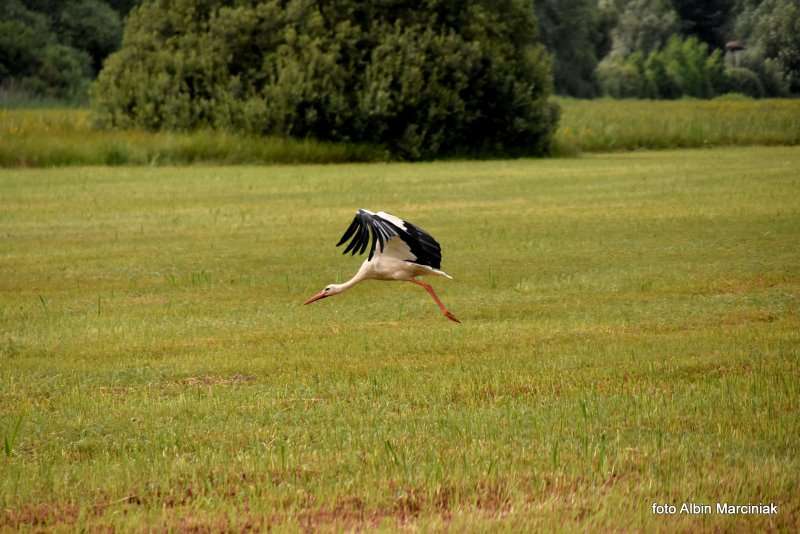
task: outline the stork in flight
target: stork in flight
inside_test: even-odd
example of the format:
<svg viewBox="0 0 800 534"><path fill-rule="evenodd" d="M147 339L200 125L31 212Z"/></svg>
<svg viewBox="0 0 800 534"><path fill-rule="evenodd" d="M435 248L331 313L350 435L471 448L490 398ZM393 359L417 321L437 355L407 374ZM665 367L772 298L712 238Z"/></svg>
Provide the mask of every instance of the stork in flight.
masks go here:
<svg viewBox="0 0 800 534"><path fill-rule="evenodd" d="M362 264L357 273L347 282L329 285L306 301L305 305L341 293L364 280L408 281L422 287L429 293L445 316L452 321L461 323L445 306L436 294L432 286L416 278L425 275L437 275L452 279L452 277L440 269L441 259L441 251L439 243L428 233L409 222L384 212L374 213L364 209L359 209L350 225L336 246L339 246L351 240L343 253L363 254L369 244L369 256Z"/></svg>

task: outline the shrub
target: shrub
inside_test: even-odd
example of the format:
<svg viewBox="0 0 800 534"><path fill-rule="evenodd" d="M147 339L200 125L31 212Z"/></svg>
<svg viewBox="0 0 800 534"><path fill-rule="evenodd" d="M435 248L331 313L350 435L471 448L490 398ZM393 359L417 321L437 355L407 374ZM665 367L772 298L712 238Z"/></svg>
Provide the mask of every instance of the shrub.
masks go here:
<svg viewBox="0 0 800 534"><path fill-rule="evenodd" d="M208 127L253 133L384 144L397 156L414 159L454 153L497 151L541 154L548 149L557 118L557 107L547 102L551 86L549 58L536 40L536 25L530 0L458 2L432 0L422 5L397 0L375 3L340 0L320 4L306 0L254 2L163 0L143 4L129 14L121 50L109 58L92 91L96 121L107 126L178 130Z"/></svg>
<svg viewBox="0 0 800 534"><path fill-rule="evenodd" d="M742 93L754 98L759 98L764 96L764 89L758 76L752 70L741 67L729 67L725 72L728 92Z"/></svg>
<svg viewBox="0 0 800 534"><path fill-rule="evenodd" d="M615 98L635 98L644 96L646 92L645 85L641 70L635 61L626 61L622 59L610 59L606 58L598 66L597 75L603 94Z"/></svg>

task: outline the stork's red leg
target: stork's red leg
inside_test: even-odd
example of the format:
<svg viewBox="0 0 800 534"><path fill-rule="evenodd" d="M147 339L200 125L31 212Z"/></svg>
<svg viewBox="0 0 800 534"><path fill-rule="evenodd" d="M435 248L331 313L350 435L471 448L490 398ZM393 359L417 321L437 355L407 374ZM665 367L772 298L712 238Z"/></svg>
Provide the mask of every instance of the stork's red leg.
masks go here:
<svg viewBox="0 0 800 534"><path fill-rule="evenodd" d="M445 306L436 294L432 286L426 283L412 278L411 282L416 284L422 287L429 293L436 303L444 315L449 319L457 323L461 323L451 312L447 310Z"/></svg>

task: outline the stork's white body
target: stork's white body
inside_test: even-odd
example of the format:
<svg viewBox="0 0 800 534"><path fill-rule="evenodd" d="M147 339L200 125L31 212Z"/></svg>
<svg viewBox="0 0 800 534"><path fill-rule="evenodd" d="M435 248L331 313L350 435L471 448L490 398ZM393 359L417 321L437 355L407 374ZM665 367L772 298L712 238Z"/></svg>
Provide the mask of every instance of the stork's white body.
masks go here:
<svg viewBox="0 0 800 534"><path fill-rule="evenodd" d="M374 213L368 210L360 209L339 244L345 243L352 236L352 241L345 251L364 252L370 239L369 235L372 231L372 246L368 259L363 262L354 276L349 280L341 284L332 284L306 302L307 304L326 297L338 294L365 280L408 281L421 286L433 297L445 316L454 321L459 322L444 306L430 285L417 279L418 276L435 275L452 279L452 277L438 268L441 258L439 244L428 234L419 228L399 218L384 212ZM376 243L380 243L380 247L376 250Z"/></svg>

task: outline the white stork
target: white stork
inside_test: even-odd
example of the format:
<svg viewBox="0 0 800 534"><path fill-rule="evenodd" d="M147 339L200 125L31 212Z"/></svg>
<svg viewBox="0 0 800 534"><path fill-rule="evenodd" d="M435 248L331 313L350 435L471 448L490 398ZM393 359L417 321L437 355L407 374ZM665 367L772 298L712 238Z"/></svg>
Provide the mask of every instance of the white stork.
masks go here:
<svg viewBox="0 0 800 534"><path fill-rule="evenodd" d="M452 279L452 277L440 269L441 259L441 251L439 243L429 234L417 226L385 212L374 213L364 209L359 209L351 223L336 246L340 246L352 238L343 253L363 254L369 244L369 256L362 264L357 273L347 282L329 285L306 301L305 305L341 293L364 280L408 281L422 287L429 293L445 316L452 321L461 323L444 305L430 285L416 278L432 274Z"/></svg>

